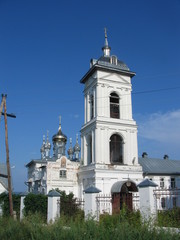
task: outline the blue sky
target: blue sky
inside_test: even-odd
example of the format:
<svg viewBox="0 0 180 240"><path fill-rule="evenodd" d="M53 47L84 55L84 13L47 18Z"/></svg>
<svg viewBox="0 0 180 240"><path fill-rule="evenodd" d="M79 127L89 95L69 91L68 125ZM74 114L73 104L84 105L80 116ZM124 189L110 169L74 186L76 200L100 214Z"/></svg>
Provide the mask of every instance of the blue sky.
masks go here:
<svg viewBox="0 0 180 240"><path fill-rule="evenodd" d="M97 1L84 1L78 0L74 1L38 0L0 0L0 93L7 93L7 108L9 113L16 113L17 119L8 119L8 130L11 165L16 167L12 168L14 191L24 191L27 172L24 166L32 159L39 158L43 135L49 130L50 139L58 131L58 115L62 115L62 130L69 137L73 137L73 145L75 141L75 135L79 132L84 120L83 93L83 85L78 82L89 68L90 58L99 58L102 54L101 49L104 43L104 27L108 28L108 40L112 50L111 53L116 55L128 65L131 70L137 72L132 81L133 87L133 116L139 127L138 137L139 157L145 150L150 157L162 158L164 154L168 154L171 159L180 159L179 149L180 145L180 33L180 0L155 0ZM0 162L5 162L4 120L1 118L0 129ZM155 92L147 91L165 89Z"/></svg>

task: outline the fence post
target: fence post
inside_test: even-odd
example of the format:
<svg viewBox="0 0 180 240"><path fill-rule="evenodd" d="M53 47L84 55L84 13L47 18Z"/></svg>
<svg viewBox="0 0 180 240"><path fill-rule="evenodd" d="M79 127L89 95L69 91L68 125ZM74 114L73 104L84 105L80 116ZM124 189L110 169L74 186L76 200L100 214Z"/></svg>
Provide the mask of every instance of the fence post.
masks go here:
<svg viewBox="0 0 180 240"><path fill-rule="evenodd" d="M54 222L56 218L59 218L60 216L60 193L56 192L58 191L53 190L49 192L47 196L48 196L48 202L47 219L47 223Z"/></svg>
<svg viewBox="0 0 180 240"><path fill-rule="evenodd" d="M148 221L152 220L153 221L156 219L157 215L156 200L153 192L155 188L155 187L159 186L157 184L148 179L146 179L139 184L138 185L139 189L140 201L140 210L142 217L144 221Z"/></svg>
<svg viewBox="0 0 180 240"><path fill-rule="evenodd" d="M25 197L29 194L26 192L20 194L21 198L20 203L20 219L21 221L24 217L24 210L25 204L24 206L24 201Z"/></svg>
<svg viewBox="0 0 180 240"><path fill-rule="evenodd" d="M97 204L96 200L97 194L101 192L102 191L97 188L92 186L90 187L85 190L84 191L85 195L84 196L84 207L85 215L85 219L88 219L90 217L94 217L96 221L97 219L98 221L97 213L98 209L97 208Z"/></svg>

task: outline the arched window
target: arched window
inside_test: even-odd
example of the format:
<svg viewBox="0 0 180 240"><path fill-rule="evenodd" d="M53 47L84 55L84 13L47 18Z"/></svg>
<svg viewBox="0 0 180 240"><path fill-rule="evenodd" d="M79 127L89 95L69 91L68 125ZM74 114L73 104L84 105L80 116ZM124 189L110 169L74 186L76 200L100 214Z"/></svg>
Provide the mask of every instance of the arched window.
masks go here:
<svg viewBox="0 0 180 240"><path fill-rule="evenodd" d="M110 141L110 162L113 164L122 164L123 162L123 141L122 137L117 134L115 134L111 136Z"/></svg>
<svg viewBox="0 0 180 240"><path fill-rule="evenodd" d="M91 111L91 119L95 118L94 117L94 99L93 95L91 95L90 100L91 108L90 113Z"/></svg>
<svg viewBox="0 0 180 240"><path fill-rule="evenodd" d="M88 164L92 163L92 137L91 134L88 138Z"/></svg>
<svg viewBox="0 0 180 240"><path fill-rule="evenodd" d="M110 94L110 117L113 118L118 118L118 119L120 118L119 103L119 96L115 93L114 92Z"/></svg>

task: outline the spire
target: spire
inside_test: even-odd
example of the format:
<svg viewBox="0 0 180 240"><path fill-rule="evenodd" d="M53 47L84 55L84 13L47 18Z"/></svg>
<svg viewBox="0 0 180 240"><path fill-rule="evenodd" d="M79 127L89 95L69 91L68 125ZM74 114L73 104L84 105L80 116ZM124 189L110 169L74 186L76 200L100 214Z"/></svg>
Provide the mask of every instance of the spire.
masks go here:
<svg viewBox="0 0 180 240"><path fill-rule="evenodd" d="M43 146L45 143L45 135L43 135Z"/></svg>
<svg viewBox="0 0 180 240"><path fill-rule="evenodd" d="M51 147L51 143L50 145L48 134L49 136L49 131L47 129L47 137L46 144L46 148L50 149Z"/></svg>
<svg viewBox="0 0 180 240"><path fill-rule="evenodd" d="M45 157L45 135L43 135L43 143L40 150L41 154L41 159L44 159Z"/></svg>
<svg viewBox="0 0 180 240"><path fill-rule="evenodd" d="M78 143L78 134L76 134L76 143L73 150L74 150L75 158L76 162L77 161L79 160L79 156L80 150L81 149Z"/></svg>
<svg viewBox="0 0 180 240"><path fill-rule="evenodd" d="M105 27L104 29L105 37L105 41L104 46L107 47L108 47L107 33L107 29Z"/></svg>
<svg viewBox="0 0 180 240"><path fill-rule="evenodd" d="M73 154L74 152L72 146L72 138L70 138L70 146L68 150L69 159L72 160L73 160Z"/></svg>
<svg viewBox="0 0 180 240"><path fill-rule="evenodd" d="M110 55L110 51L111 49L108 45L107 33L107 29L105 28L104 27L105 38L104 47L102 48L104 56L107 57L111 56Z"/></svg>
<svg viewBox="0 0 180 240"><path fill-rule="evenodd" d="M59 127L58 131L62 130L61 129L61 116L59 116Z"/></svg>
<svg viewBox="0 0 180 240"><path fill-rule="evenodd" d="M76 134L76 143L78 143L78 134Z"/></svg>

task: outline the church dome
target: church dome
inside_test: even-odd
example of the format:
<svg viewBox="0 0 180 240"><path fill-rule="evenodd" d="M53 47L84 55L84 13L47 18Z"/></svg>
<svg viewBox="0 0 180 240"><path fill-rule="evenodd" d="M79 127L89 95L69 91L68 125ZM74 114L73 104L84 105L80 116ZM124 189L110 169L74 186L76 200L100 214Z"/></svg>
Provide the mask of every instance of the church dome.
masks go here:
<svg viewBox="0 0 180 240"><path fill-rule="evenodd" d="M66 135L62 133L61 126L61 117L60 115L59 126L58 133L53 136L52 139L53 142L62 142L66 143L67 141L67 136Z"/></svg>
<svg viewBox="0 0 180 240"><path fill-rule="evenodd" d="M51 145L49 141L47 141L45 145L46 150L47 149L51 149Z"/></svg>
<svg viewBox="0 0 180 240"><path fill-rule="evenodd" d="M53 136L52 139L53 142L67 142L67 136L66 135L62 133L61 127L59 127L58 132L58 133Z"/></svg>
<svg viewBox="0 0 180 240"><path fill-rule="evenodd" d="M43 135L43 143L40 149L40 151L42 154L45 150L45 135Z"/></svg>
<svg viewBox="0 0 180 240"><path fill-rule="evenodd" d="M45 151L44 145L42 145L42 148L41 146L40 151L41 153Z"/></svg>
<svg viewBox="0 0 180 240"><path fill-rule="evenodd" d="M68 155L72 155L74 152L72 146L70 146L67 152L68 152Z"/></svg>
<svg viewBox="0 0 180 240"><path fill-rule="evenodd" d="M74 147L74 151L80 151L80 147L78 143L76 142L75 146Z"/></svg>

